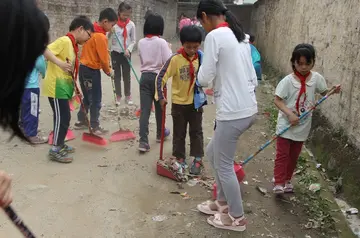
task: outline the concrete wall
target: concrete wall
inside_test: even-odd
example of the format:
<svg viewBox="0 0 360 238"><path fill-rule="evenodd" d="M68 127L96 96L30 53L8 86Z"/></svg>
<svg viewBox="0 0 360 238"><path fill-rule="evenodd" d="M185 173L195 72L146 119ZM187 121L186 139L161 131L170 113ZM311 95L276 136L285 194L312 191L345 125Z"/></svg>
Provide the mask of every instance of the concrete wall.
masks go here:
<svg viewBox="0 0 360 238"><path fill-rule="evenodd" d="M324 0L259 0L254 6L252 18L252 30L257 38L257 45L265 60L277 69L284 73L291 72L289 61L294 47L299 43L312 43L316 47L317 53L316 70L325 76L328 86L342 83L343 93L339 96L335 96L321 105L321 112L335 128L341 127L345 133L356 146L360 148L360 79L360 17L360 0L348 0L344 1Z"/></svg>
<svg viewBox="0 0 360 238"><path fill-rule="evenodd" d="M241 23L243 26L245 31L248 32L252 29L250 29L250 24L253 6L251 5L244 5L226 4L227 8L236 15L238 19ZM187 16L193 18L196 14L198 2L189 3L185 3L179 2L178 7L178 12L177 19L179 19L181 14L183 13Z"/></svg>
<svg viewBox="0 0 360 238"><path fill-rule="evenodd" d="M71 21L76 15L85 15L94 21L98 19L100 11L105 8L110 7L117 11L118 5L123 1L115 0L41 0L41 9L48 15L51 26L51 39L53 40L62 35L66 34ZM130 0L126 1L131 4L133 8L133 14L132 19L135 23L137 27L137 38L141 39L145 12L149 9L159 13L164 17L166 24L164 36L166 38L172 38L175 34L177 10L177 0Z"/></svg>

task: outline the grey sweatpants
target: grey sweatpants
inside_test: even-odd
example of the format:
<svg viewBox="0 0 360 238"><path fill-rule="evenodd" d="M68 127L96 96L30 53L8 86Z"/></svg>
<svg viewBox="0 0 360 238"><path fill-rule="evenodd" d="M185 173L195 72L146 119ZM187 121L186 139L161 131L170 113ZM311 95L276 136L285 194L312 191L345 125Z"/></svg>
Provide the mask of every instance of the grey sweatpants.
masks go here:
<svg viewBox="0 0 360 238"><path fill-rule="evenodd" d="M251 127L255 120L256 115L247 118L228 121L216 121L216 128L213 137L207 147L207 156L214 170L217 187L217 201L226 201L229 206L229 211L230 215L237 218L244 215L242 200L239 183L234 170L234 159L237 143L239 138L247 129Z"/></svg>

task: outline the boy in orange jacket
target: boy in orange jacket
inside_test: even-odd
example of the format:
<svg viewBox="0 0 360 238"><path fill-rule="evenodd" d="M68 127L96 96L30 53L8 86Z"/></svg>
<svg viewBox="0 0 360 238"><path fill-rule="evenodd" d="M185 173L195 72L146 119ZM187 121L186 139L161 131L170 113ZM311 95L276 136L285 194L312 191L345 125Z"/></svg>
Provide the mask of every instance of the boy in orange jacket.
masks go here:
<svg viewBox="0 0 360 238"><path fill-rule="evenodd" d="M101 69L109 76L113 77L113 72L110 67L110 59L108 51L108 41L106 35L116 23L118 19L115 10L108 8L100 12L99 22L94 22L94 32L90 40L84 45L80 59L79 78L80 84L83 94L83 100L87 111L90 110L90 123L94 133L99 135L109 132L101 127L99 121L100 111L102 104ZM80 108L78 115L78 122L75 123L75 128L80 129L87 128L87 124L85 122L85 112Z"/></svg>

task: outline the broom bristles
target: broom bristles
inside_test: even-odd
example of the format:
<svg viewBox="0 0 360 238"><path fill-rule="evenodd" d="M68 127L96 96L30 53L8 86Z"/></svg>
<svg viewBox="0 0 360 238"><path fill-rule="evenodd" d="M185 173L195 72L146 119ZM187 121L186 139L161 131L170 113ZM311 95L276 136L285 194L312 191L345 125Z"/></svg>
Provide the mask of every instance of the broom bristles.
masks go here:
<svg viewBox="0 0 360 238"><path fill-rule="evenodd" d="M90 143L98 145L103 146L107 145L108 141L105 139L99 136L93 134L87 133L83 133L82 140Z"/></svg>

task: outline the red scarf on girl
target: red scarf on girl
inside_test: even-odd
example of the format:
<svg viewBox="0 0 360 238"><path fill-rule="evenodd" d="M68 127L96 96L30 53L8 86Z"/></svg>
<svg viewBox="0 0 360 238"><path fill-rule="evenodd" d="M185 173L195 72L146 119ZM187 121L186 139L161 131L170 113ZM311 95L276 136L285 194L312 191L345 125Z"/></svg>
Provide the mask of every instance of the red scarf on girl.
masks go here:
<svg viewBox="0 0 360 238"><path fill-rule="evenodd" d="M198 55L197 51L196 53L193 58L194 59L190 59L188 55L186 53L183 47L181 47L178 51L178 53L182 55L189 63L189 69L190 79L191 77L190 85L188 91L188 95L189 93L192 85L193 85L195 78L195 68L193 64L194 61L198 59Z"/></svg>
<svg viewBox="0 0 360 238"><path fill-rule="evenodd" d="M229 24L227 22L223 22L219 24L216 26L216 29L222 27L229 27Z"/></svg>
<svg viewBox="0 0 360 238"><path fill-rule="evenodd" d="M75 80L76 82L78 73L79 65L79 61L78 56L79 48L77 43L76 42L75 38L71 33L67 33L66 36L68 36L70 39L72 43L73 49L74 47L75 59L75 65L73 75L72 75L74 80Z"/></svg>
<svg viewBox="0 0 360 238"><path fill-rule="evenodd" d="M123 35L124 43L123 47L124 45L124 50L128 49L127 48L126 43L128 35L127 33L127 29L126 27L127 25L130 21L129 17L125 22L124 22L119 19L118 20L117 25L121 28L123 29Z"/></svg>
<svg viewBox="0 0 360 238"><path fill-rule="evenodd" d="M306 80L308 76L309 76L311 72L309 72L305 75L303 75L297 71L295 70L294 72L296 76L300 79L301 86L300 90L296 103L296 109L299 116L301 115L299 109L300 99L303 94L304 94L304 99L302 105L306 100Z"/></svg>
<svg viewBox="0 0 360 238"><path fill-rule="evenodd" d="M106 32L103 27L99 26L100 25L96 22L95 21L93 25L94 27L94 31L98 33L102 33L102 34L106 35Z"/></svg>

